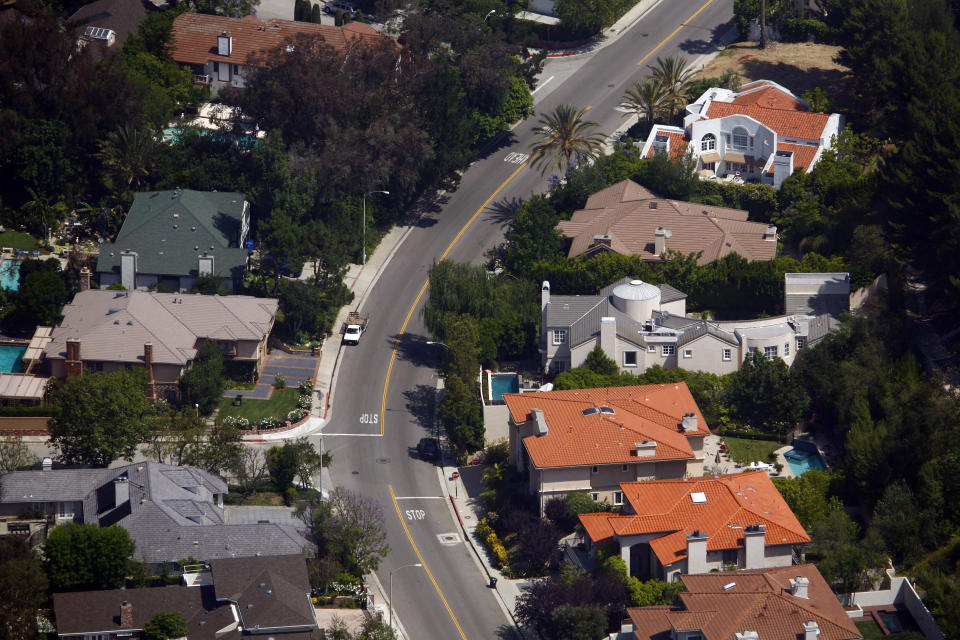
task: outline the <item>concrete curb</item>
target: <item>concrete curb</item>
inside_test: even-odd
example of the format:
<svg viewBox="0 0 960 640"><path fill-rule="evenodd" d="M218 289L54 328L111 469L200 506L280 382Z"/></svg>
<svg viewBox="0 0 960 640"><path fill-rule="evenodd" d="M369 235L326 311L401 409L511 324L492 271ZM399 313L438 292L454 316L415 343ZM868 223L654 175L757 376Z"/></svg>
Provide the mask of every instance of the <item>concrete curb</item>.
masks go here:
<svg viewBox="0 0 960 640"><path fill-rule="evenodd" d="M629 30L650 11L657 7L664 0L657 0L645 8L640 6L644 0L641 0L628 11L615 23L602 32L601 36L595 43L581 46L569 51L556 50L552 53L548 51L546 58L556 58L578 56L596 53L598 51L613 43Z"/></svg>

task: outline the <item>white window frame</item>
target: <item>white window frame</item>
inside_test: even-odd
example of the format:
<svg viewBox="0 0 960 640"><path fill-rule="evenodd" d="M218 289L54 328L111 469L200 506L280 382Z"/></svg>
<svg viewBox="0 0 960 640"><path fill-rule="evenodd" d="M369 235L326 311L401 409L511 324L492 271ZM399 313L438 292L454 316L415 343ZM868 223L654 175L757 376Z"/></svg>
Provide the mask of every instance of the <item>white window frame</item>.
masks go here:
<svg viewBox="0 0 960 640"><path fill-rule="evenodd" d="M657 350L655 345L648 345L647 349L648 353L656 353Z"/></svg>
<svg viewBox="0 0 960 640"><path fill-rule="evenodd" d="M593 465L591 468L591 474L598 474L600 469L599 465Z"/></svg>
<svg viewBox="0 0 960 640"><path fill-rule="evenodd" d="M732 357L732 349L728 348L723 348L721 353L722 357L722 361L731 361Z"/></svg>
<svg viewBox="0 0 960 640"><path fill-rule="evenodd" d="M637 351L623 351L623 367L637 367L639 359ZM632 355L633 360L632 364L627 361L627 355Z"/></svg>
<svg viewBox="0 0 960 640"><path fill-rule="evenodd" d="M691 349L683 349L683 358L688 359L693 357L693 350Z"/></svg>
<svg viewBox="0 0 960 640"><path fill-rule="evenodd" d="M613 505L624 505L624 497L622 491L615 491L613 494Z"/></svg>
<svg viewBox="0 0 960 640"><path fill-rule="evenodd" d="M750 138L749 133L744 127L736 127L731 131L733 144L731 145L736 149L745 150L750 148L749 144Z"/></svg>
<svg viewBox="0 0 960 640"><path fill-rule="evenodd" d="M593 492L590 494L593 501L595 502L599 502L599 493L597 492Z"/></svg>
<svg viewBox="0 0 960 640"><path fill-rule="evenodd" d="M796 338L797 342L797 349L798 351L804 349L806 345L806 337L800 336Z"/></svg>
<svg viewBox="0 0 960 640"><path fill-rule="evenodd" d="M716 149L716 137L711 133L706 133L701 139L701 151L711 151Z"/></svg>
<svg viewBox="0 0 960 640"><path fill-rule="evenodd" d="M784 351L783 353L784 357L788 357L790 354L790 346L789 341L788 343L784 343Z"/></svg>
<svg viewBox="0 0 960 640"><path fill-rule="evenodd" d="M716 169L716 162L711 162L707 163L702 163L702 170L713 171L717 170Z"/></svg>
<svg viewBox="0 0 960 640"><path fill-rule="evenodd" d="M676 349L675 345L662 345L661 350L662 356L665 357L676 356Z"/></svg>
<svg viewBox="0 0 960 640"><path fill-rule="evenodd" d="M764 346L764 355L767 359L772 361L778 357L778 353L779 351L776 345L770 346Z"/></svg>
<svg viewBox="0 0 960 640"><path fill-rule="evenodd" d="M558 346L566 343L567 339L567 329L561 329L557 328L552 330L553 337L552 338L553 345Z"/></svg>

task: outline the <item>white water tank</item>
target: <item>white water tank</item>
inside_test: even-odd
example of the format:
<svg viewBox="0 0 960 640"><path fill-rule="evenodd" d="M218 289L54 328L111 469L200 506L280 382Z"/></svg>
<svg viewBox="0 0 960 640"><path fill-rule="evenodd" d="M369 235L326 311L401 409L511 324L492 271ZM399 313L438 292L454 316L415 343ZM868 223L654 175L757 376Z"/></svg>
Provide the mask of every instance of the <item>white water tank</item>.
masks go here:
<svg viewBox="0 0 960 640"><path fill-rule="evenodd" d="M660 309L661 295L660 287L638 280L633 280L628 283L620 284L613 289L612 296L612 302L615 308L625 313L633 320L642 323L650 319L654 311Z"/></svg>

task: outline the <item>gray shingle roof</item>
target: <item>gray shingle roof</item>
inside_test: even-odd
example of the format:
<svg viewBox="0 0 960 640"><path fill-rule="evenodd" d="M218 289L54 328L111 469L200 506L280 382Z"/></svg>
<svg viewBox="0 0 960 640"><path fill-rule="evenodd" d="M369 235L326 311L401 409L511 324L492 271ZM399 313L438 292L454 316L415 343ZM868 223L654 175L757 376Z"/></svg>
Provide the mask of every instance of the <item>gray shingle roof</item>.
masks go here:
<svg viewBox="0 0 960 640"><path fill-rule="evenodd" d="M243 194L232 192L207 192L184 190L176 198L173 191L147 192L137 194L118 235L114 243L104 243L101 247L97 267L97 273L110 272L120 273L120 255L124 250L137 252L137 273L183 276L198 275L198 255L205 254L214 256L214 273L222 277L242 277L249 252L239 246L243 210L245 205Z"/></svg>
<svg viewBox="0 0 960 640"><path fill-rule="evenodd" d="M66 340L73 338L81 340L81 358L85 360L142 363L145 342L153 343L153 362L184 365L195 356L197 343L202 338L221 340L262 340L269 332L278 308L278 299L246 296L214 296L170 294L139 291L123 292L104 290L90 290L77 293L63 311L64 320L53 331L51 340L43 350L46 358L66 358Z"/></svg>
<svg viewBox="0 0 960 640"><path fill-rule="evenodd" d="M59 469L47 471L32 470L28 471L16 471L3 475L0 502L8 503L71 501L83 501L108 477L112 478L111 470L101 469Z"/></svg>
<svg viewBox="0 0 960 640"><path fill-rule="evenodd" d="M217 599L227 599L237 602L244 627L250 629L258 626L262 629L282 626L315 625L315 616L309 598L309 583L305 559L302 555L281 555L272 557L212 560L210 564Z"/></svg>

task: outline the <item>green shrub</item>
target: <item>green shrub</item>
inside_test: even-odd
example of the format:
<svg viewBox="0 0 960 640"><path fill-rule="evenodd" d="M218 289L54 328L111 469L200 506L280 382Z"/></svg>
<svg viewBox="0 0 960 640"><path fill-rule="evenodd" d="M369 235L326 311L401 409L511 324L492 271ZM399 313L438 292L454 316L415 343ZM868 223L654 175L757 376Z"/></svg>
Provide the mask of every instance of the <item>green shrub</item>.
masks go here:
<svg viewBox="0 0 960 640"><path fill-rule="evenodd" d="M778 26L781 36L782 42L804 42L812 38L817 41L822 41L827 30L827 25L822 21L814 19L787 18L779 22Z"/></svg>
<svg viewBox="0 0 960 640"><path fill-rule="evenodd" d="M273 387L277 389L282 389L286 388L286 382L285 377L276 373Z"/></svg>

